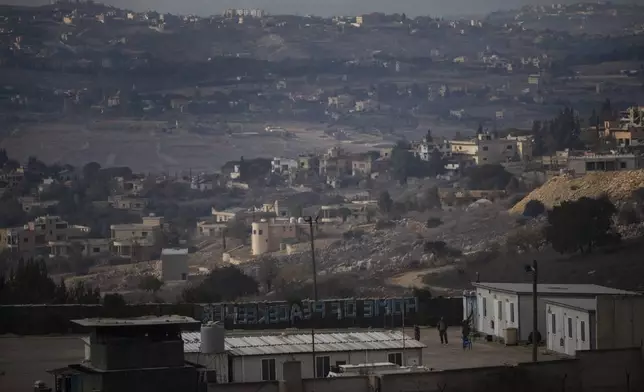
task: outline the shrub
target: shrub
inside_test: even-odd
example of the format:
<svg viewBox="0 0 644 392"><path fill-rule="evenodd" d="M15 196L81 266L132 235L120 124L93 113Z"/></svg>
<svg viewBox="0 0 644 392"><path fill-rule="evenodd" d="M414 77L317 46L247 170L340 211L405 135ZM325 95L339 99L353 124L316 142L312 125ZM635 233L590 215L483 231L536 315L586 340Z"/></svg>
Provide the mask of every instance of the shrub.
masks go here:
<svg viewBox="0 0 644 392"><path fill-rule="evenodd" d="M526 204L524 208L523 215L529 217L535 218L545 213L546 209L543 203L537 200L531 200L526 203Z"/></svg>
<svg viewBox="0 0 644 392"><path fill-rule="evenodd" d="M438 227L443 224L443 222L440 218L436 217L432 217L427 220L426 225L427 228L434 228Z"/></svg>

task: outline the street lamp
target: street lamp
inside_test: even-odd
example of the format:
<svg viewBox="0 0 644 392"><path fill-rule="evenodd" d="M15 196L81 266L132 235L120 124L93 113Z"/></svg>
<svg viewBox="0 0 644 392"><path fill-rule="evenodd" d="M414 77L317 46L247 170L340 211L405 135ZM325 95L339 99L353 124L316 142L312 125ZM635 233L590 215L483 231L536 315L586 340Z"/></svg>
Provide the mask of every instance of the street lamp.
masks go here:
<svg viewBox="0 0 644 392"><path fill-rule="evenodd" d="M314 234L313 223L315 222L317 226L319 216L314 217L308 216L304 217L304 221L309 224L310 232L311 256L312 265L313 281L313 307L316 306L318 298L317 282L317 278L315 257ZM312 349L313 365L312 363L313 371L313 378L316 379L316 366L315 343L315 309L313 308L311 311L311 327Z"/></svg>
<svg viewBox="0 0 644 392"><path fill-rule="evenodd" d="M525 268L526 272L531 273L533 277L532 286L533 318L532 345L532 361L537 363L538 345L537 337L538 335L538 312L537 289L538 274L537 261L534 259L532 265L526 265Z"/></svg>

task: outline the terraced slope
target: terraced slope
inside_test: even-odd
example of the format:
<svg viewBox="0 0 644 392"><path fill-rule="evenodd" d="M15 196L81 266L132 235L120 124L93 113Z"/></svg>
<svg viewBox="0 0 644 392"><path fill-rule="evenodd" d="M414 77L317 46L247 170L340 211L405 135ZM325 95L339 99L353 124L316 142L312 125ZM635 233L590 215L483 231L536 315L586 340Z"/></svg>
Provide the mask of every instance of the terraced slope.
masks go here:
<svg viewBox="0 0 644 392"><path fill-rule="evenodd" d="M569 176L560 176L552 178L543 185L530 193L522 200L510 209L510 213L522 213L527 202L531 200L537 200L543 203L547 208L551 208L567 200L576 200L582 197L597 197L603 194L607 194L612 201L617 202L629 198L634 190L644 187L644 170L640 170L613 172L598 172L590 174L577 178L573 178Z"/></svg>

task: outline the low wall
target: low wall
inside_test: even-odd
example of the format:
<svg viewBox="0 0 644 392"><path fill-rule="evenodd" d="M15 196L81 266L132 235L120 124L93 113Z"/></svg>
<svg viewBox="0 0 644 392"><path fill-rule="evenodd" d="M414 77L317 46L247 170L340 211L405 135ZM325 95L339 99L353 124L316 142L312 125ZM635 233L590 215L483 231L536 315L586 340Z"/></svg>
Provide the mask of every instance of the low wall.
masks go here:
<svg viewBox="0 0 644 392"><path fill-rule="evenodd" d="M342 392L365 391L369 391L370 385L370 381L369 376L356 376L354 377L341 377L333 378L311 379L306 379L302 380L302 392Z"/></svg>
<svg viewBox="0 0 644 392"><path fill-rule="evenodd" d="M87 332L82 328L69 321L76 319L103 317L114 317L118 318L137 317L148 315L167 315L174 314L195 317L195 305L191 304L135 304L115 308L98 305L6 305L0 306L0 335L9 333L23 335L61 334Z"/></svg>
<svg viewBox="0 0 644 392"><path fill-rule="evenodd" d="M173 314L192 317L198 320L204 320L204 311L212 304L132 304L115 307L106 307L102 305L0 305L0 334L36 335L51 334L82 333L87 331L69 321L76 319L103 317L123 318L153 315L168 315ZM413 324L424 325L435 325L440 317L444 317L449 325L459 325L463 315L462 306L462 298L433 298L426 301L420 301L417 310L413 316L409 314L408 327ZM394 317L376 317L370 323L368 319L355 325L347 324L346 320L325 320L322 327L328 328L362 327L387 328L400 325L401 319ZM226 327L237 329L282 329L286 327L282 324L254 326L235 324Z"/></svg>
<svg viewBox="0 0 644 392"><path fill-rule="evenodd" d="M208 384L207 392L280 392L280 381L270 381L268 382L261 382L239 383L217 384Z"/></svg>
<svg viewBox="0 0 644 392"><path fill-rule="evenodd" d="M374 378L375 387L384 392L457 392L476 391L515 392L539 392L548 391L583 392L640 391L644 389L644 364L641 347L636 348L577 352L577 358L519 364L515 366L508 366L477 368L421 373L382 375Z"/></svg>
<svg viewBox="0 0 644 392"><path fill-rule="evenodd" d="M513 392L515 387L514 376L512 368L500 366L502 367L491 367L451 370L447 371L382 375L374 380L379 383L380 391L387 392L403 391L408 392L422 392L443 391L447 392L458 391L478 391Z"/></svg>

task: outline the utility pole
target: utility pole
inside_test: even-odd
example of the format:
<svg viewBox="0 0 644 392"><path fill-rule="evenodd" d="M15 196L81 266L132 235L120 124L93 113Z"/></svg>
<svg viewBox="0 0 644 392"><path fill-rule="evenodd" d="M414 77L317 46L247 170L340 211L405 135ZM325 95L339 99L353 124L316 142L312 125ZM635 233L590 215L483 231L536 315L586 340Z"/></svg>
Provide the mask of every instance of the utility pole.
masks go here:
<svg viewBox="0 0 644 392"><path fill-rule="evenodd" d="M310 232L311 256L312 265L313 281L313 307L311 310L311 330L312 346L312 350L313 364L312 362L313 377L315 380L316 376L316 365L315 342L315 307L318 301L317 278L315 256L314 233L313 223L315 222L317 226L317 224L319 217L306 216L308 217L304 217L304 221L309 224Z"/></svg>
<svg viewBox="0 0 644 392"><path fill-rule="evenodd" d="M528 265L526 267L526 271L531 272L533 276L532 289L533 320L532 337L532 361L537 363L538 359L538 343L539 345L538 336L538 309L537 290L538 274L537 261L533 260L532 266Z"/></svg>
<svg viewBox="0 0 644 392"><path fill-rule="evenodd" d="M401 363L402 361L402 366L406 366L405 345L405 310L406 304L403 299L402 310L402 358Z"/></svg>

